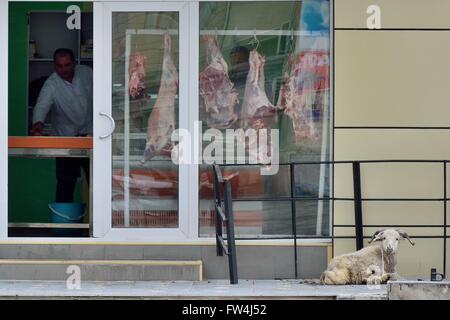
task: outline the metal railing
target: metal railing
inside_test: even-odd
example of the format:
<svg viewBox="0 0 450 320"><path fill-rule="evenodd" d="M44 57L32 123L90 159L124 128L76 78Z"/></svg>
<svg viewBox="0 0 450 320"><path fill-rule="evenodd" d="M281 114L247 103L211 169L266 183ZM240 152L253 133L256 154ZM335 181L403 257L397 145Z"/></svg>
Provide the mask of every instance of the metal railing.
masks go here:
<svg viewBox="0 0 450 320"><path fill-rule="evenodd" d="M295 278L298 278L298 266L297 239L330 239L334 245L335 239L355 239L356 249L358 250L364 247L364 239L370 239L372 236L364 236L364 228L437 228L442 231L440 235L410 235L411 238L421 239L443 239L443 253L442 251L443 273L445 277L447 265L447 240L449 237L447 233L448 224L447 217L447 203L450 199L447 196L447 165L450 160L361 160L357 161L317 161L284 163L280 163L279 166L289 166L290 188L290 193L289 197L285 196L279 197L239 198L231 199L231 184L226 183L225 200L230 202L226 205L232 213L232 201L236 202L243 201L287 201L291 202L291 210L292 236L255 238L242 238L248 240L277 239L293 239L294 243L294 265ZM408 163L425 164L442 164L442 197L432 198L366 198L362 196L361 181L361 165L376 164L382 164L380 163L389 164L397 163L402 164ZM443 202L443 224L399 224L395 225L391 224L364 224L363 217L363 203L368 201L379 202L387 201L402 202L416 201L435 202ZM334 197L334 182L330 192L331 196L298 196L295 189L295 166L318 165L332 167L333 171L336 165L352 165L353 197L346 198L342 197ZM296 202L301 201L312 201L329 201L331 205L331 213L333 220L330 236L316 235L297 235L297 213ZM355 224L349 224L347 225L334 223L334 201L350 201L354 203L354 214ZM334 236L334 228L354 228L354 235L350 236ZM216 181L216 172L220 174L217 182L221 181L226 182L222 177L219 166L214 164L215 190L219 190ZM220 164L221 167L243 167L258 166L254 164ZM223 236L216 227L218 255L220 248L223 246L219 239ZM234 222L227 226L230 230L231 239L234 245ZM220 196L216 193L216 217L220 216L217 209L217 204L220 204ZM236 263L236 258L234 255L232 263ZM365 181L366 185L370 185L370 181ZM220 224L218 220L216 226ZM230 273L232 271L230 263Z"/></svg>
<svg viewBox="0 0 450 320"><path fill-rule="evenodd" d="M216 242L217 256L223 256L224 253L228 256L230 280L230 284L238 284L238 279L236 253L234 230L234 221L232 203L231 184L229 179L223 179L220 169L218 165L213 165L214 188L215 198L216 228ZM223 223L226 222L227 236L227 242L226 244L223 235ZM221 192L223 188L224 194L222 198Z"/></svg>

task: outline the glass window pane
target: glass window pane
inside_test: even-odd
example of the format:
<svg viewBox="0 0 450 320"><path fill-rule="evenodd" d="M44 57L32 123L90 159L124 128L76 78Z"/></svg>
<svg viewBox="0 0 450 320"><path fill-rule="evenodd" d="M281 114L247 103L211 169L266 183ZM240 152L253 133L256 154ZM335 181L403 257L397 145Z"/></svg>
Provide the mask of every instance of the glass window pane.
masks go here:
<svg viewBox="0 0 450 320"><path fill-rule="evenodd" d="M330 201L323 201L304 200L296 202L296 231L298 236L313 236L317 235L322 236L330 236L330 215L328 214L330 207Z"/></svg>
<svg viewBox="0 0 450 320"><path fill-rule="evenodd" d="M112 146L113 160L112 193L112 227L178 228L178 166L171 161L170 154L172 146L170 135L178 126L178 18L178 12L114 12L112 17L113 35L112 56L112 110L116 125Z"/></svg>
<svg viewBox="0 0 450 320"><path fill-rule="evenodd" d="M251 238L255 237L268 238L292 238L292 213L290 201L233 201L235 233L236 238ZM213 202L201 201L200 216L200 226L201 236L208 237L215 237L215 214ZM226 229L224 226L223 233L226 234Z"/></svg>
<svg viewBox="0 0 450 320"><path fill-rule="evenodd" d="M291 228L286 228L285 223L291 224L291 202L276 201L290 196L291 190L289 166L281 165L275 175L261 175L260 167L250 164L253 159L262 164L261 147L264 143L268 150L266 159L275 161L275 153L281 163L329 161L330 108L329 103L330 63L329 0L306 0L301 1L246 1L200 2L200 48L199 111L203 134L203 160L205 164L213 163L242 164L224 169L225 176L233 176L233 197L240 200L252 198L252 204L262 217L261 229L247 229L237 224L237 233L262 237L269 235L291 234ZM325 197L329 194L329 165L296 166L293 173L294 179L294 196ZM315 209L308 209L306 216L302 213L297 218L303 233L317 235L328 234L329 207L316 200L310 203ZM212 178L210 166L205 165L200 171L200 204L201 216L212 203ZM228 140L227 133L239 131L246 133L256 133L255 139L236 136L236 140ZM208 235L200 217L200 236ZM244 157L238 153L239 143L244 146ZM279 132L279 141L275 140L272 132ZM263 133L267 140L260 139ZM210 136L220 136L214 140ZM207 155L210 162L205 162ZM216 148L212 148L214 141Z"/></svg>

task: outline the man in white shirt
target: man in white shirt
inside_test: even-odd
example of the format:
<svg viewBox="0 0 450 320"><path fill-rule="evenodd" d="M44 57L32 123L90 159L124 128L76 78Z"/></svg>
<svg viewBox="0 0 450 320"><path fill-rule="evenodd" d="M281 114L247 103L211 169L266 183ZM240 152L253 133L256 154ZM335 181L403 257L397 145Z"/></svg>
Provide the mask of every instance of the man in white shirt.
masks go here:
<svg viewBox="0 0 450 320"><path fill-rule="evenodd" d="M92 71L88 66L76 65L73 52L69 49L61 48L56 50L53 56L55 71L46 81L38 97L36 105L33 110L33 125L29 133L36 136L43 135L44 122L49 112L51 112L52 135L59 136L83 136L92 135L93 127L93 80ZM83 158L56 158L56 171L57 179L56 202L65 203L73 202L73 193L76 181L80 173L80 168L83 167L86 177L89 178L89 159Z"/></svg>

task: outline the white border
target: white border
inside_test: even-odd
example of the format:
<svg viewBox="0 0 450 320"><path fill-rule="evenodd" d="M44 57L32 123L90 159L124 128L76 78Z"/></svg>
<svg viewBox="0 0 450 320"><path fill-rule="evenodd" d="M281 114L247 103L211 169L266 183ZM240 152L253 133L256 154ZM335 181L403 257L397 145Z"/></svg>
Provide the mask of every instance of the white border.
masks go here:
<svg viewBox="0 0 450 320"><path fill-rule="evenodd" d="M181 241L160 239L154 241L121 239L106 239L84 238L39 238L18 238L0 239L0 245L5 244L69 244L92 245L169 245L173 246L180 245L216 245L216 240L213 238L203 238L184 240ZM259 239L243 240L236 240L236 244L241 245L256 245L267 246L271 245L276 246L293 246L294 244L293 239ZM322 246L329 245L332 243L331 239L297 239L297 246Z"/></svg>
<svg viewBox="0 0 450 320"><path fill-rule="evenodd" d="M189 5L189 78L189 93L190 91L189 102L190 109L189 116L189 132L196 132L196 128L194 128L194 123L199 120L199 95L197 94L199 91L199 39L199 2L191 2ZM193 164L188 165L189 179L189 193L188 206L189 224L188 235L190 239L199 239L199 165Z"/></svg>
<svg viewBox="0 0 450 320"><path fill-rule="evenodd" d="M108 57L112 54L106 48L111 48L110 43L108 47L107 26L107 22L104 16L104 3L99 2L95 2L93 9L93 43L98 43L103 45L94 45L93 60L93 64L95 69L93 73L93 115L94 119L93 138L93 169L91 187L93 198L91 198L93 210L93 237L103 237L111 228L112 222L104 217L106 210L111 210L111 188L102 188L106 182L112 180L111 157L111 143L102 142L99 137L110 130L106 118L99 119L99 113L111 114L111 88L105 85L105 83L111 83L111 75L106 72Z"/></svg>
<svg viewBox="0 0 450 320"><path fill-rule="evenodd" d="M328 143L329 151L329 161L333 161L334 157L334 120L335 116L334 93L334 72L335 68L334 63L335 62L334 55L334 0L330 0L330 9L329 33L330 31L329 40L329 54L330 58L329 83L330 88L329 91L330 92L329 97L330 101L329 112L329 145ZM329 211L329 235L331 238L334 234L334 205L333 200L330 200ZM334 165L330 163L329 170L329 196L333 199L335 193L333 188L334 182Z"/></svg>

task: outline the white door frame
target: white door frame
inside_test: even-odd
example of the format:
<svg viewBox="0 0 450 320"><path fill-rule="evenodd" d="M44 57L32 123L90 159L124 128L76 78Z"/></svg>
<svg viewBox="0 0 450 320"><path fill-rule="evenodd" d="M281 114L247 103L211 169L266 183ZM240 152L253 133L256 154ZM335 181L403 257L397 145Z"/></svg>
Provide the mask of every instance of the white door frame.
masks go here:
<svg viewBox="0 0 450 320"><path fill-rule="evenodd" d="M111 87L112 79L112 12L151 12L178 11L179 13L179 127L189 130L191 125L189 111L190 98L189 64L190 32L189 18L190 8L188 2L94 2L94 133L94 145L93 204L93 233L94 237L106 239L149 240L148 241L165 239L174 241L191 239L194 234L189 231L194 225L190 210L191 196L187 190L191 190L189 182L191 176L189 172L191 165L179 165L179 171L178 210L179 224L178 228L113 228L111 215L112 189L112 151L111 146L112 137L105 139L100 139L101 136L110 131L110 121L105 117L99 116L100 113L112 115L112 91Z"/></svg>

